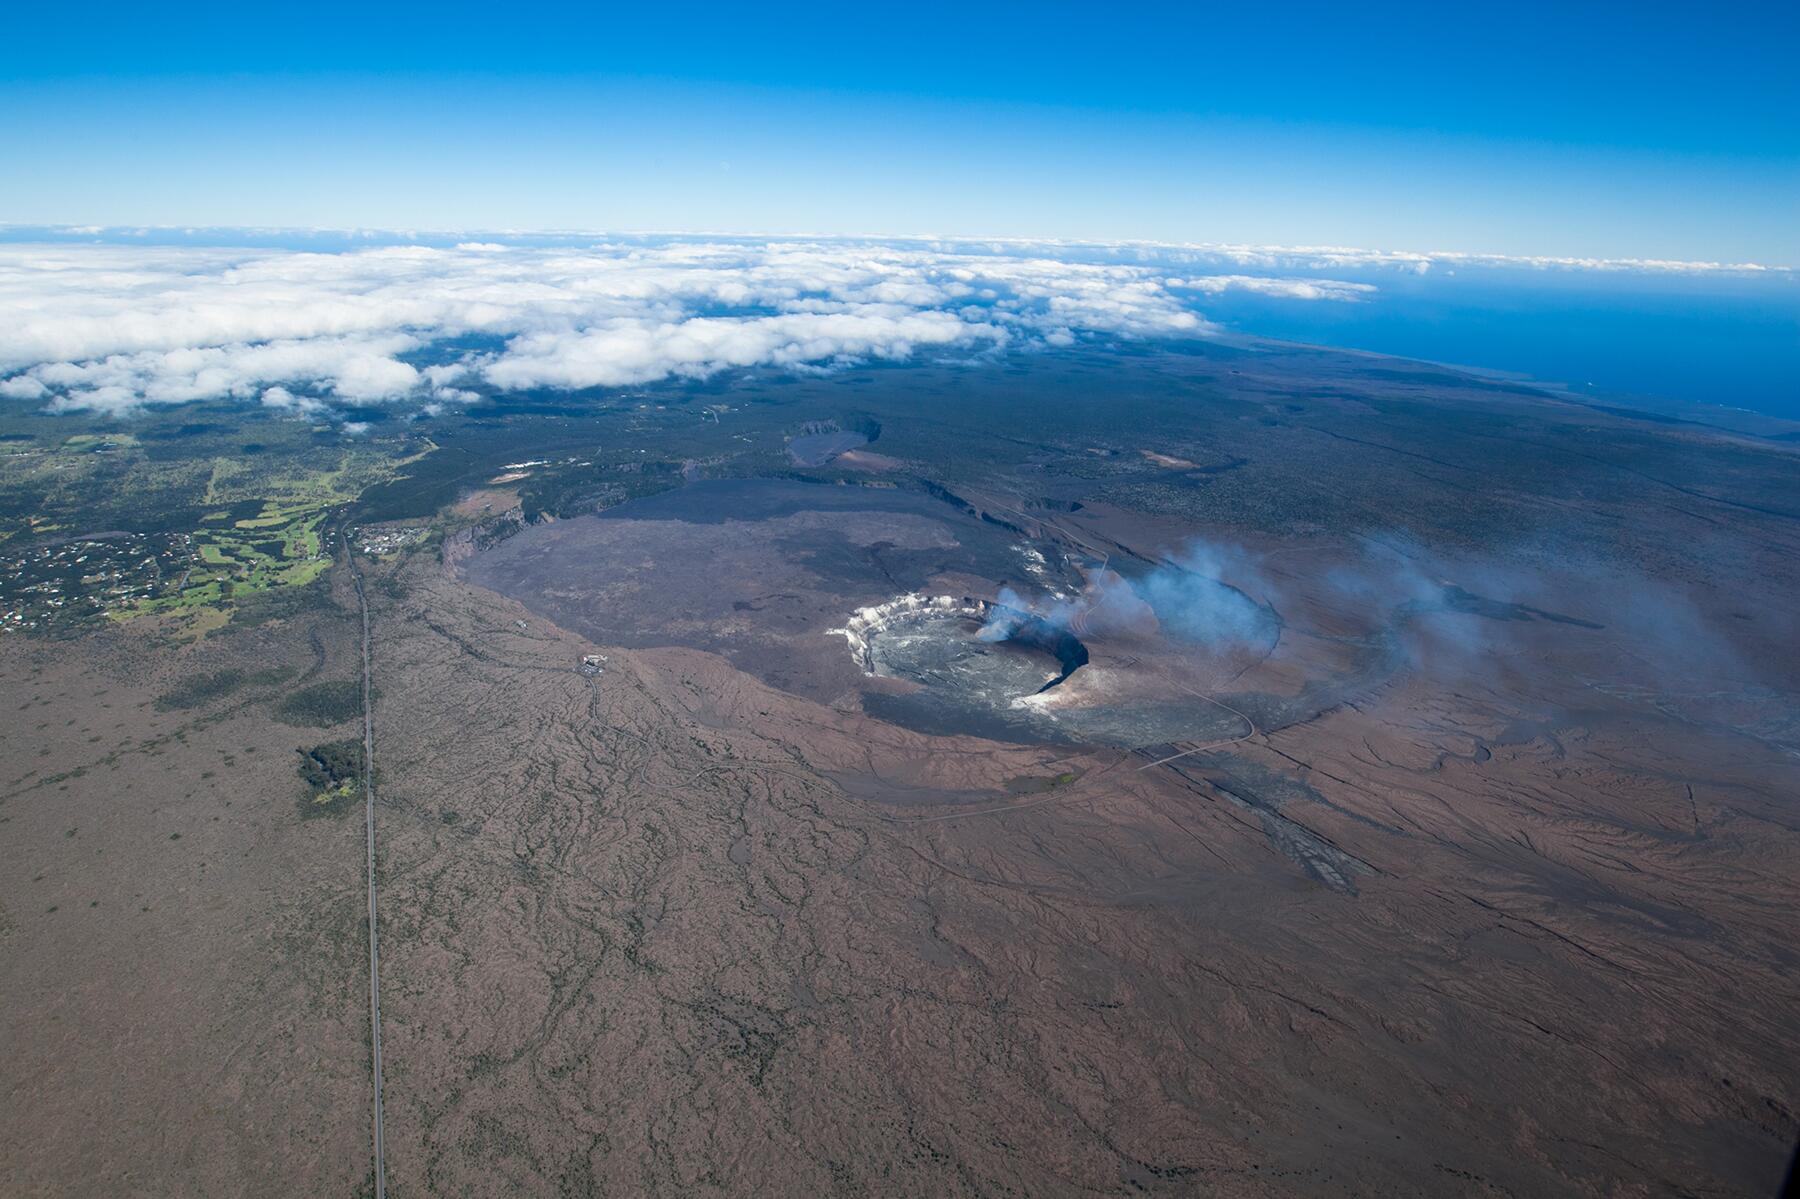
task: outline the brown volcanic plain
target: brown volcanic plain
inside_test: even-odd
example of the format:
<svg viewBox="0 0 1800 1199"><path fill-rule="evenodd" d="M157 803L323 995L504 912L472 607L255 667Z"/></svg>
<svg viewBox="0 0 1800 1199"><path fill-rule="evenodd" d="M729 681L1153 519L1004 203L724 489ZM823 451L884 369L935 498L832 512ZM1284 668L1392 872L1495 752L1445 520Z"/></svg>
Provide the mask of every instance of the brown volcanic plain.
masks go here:
<svg viewBox="0 0 1800 1199"><path fill-rule="evenodd" d="M1286 350L1236 356L1100 355L726 388L762 406L681 453L683 487L621 504L612 480L529 527L466 528L367 564L374 617L387 1177L393 1195L462 1194L1760 1194L1774 1191L1800 1112L1800 829L1793 595L1800 585L1800 483L1794 442L1597 411L1546 394L1390 360ZM277 721L285 691L355 669L354 607L341 580L317 612L172 648L112 632L65 644L6 644L0 666L21 717L5 731L3 1172L21 1193L346 1193L367 1177L368 1088L360 993L360 825L296 814L291 750L344 732ZM840 631L858 609L911 593L997 599L1033 606L1072 596L1089 661L1033 707L961 706L931 679L870 678ZM1263 613L1231 639L1184 633L1173 609L1119 615L1122 580L1168 579L1172 558L1219 582L1217 619ZM735 458L729 438L778 424L793 431L878 422L881 470L779 448ZM155 703L175 679L228 666L267 680L179 711ZM495 472L471 456L469 488Z"/></svg>

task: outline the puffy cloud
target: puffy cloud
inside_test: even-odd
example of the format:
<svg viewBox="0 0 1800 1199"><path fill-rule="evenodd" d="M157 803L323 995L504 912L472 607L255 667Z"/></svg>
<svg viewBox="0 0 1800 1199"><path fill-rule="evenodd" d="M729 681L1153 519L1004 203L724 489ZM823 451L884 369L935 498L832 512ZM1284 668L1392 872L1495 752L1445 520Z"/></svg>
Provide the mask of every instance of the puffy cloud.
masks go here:
<svg viewBox="0 0 1800 1199"><path fill-rule="evenodd" d="M1041 245L991 249L869 242L716 239L543 246L468 241L448 246L390 245L331 252L177 246L41 244L0 245L0 377L0 396L47 400L52 409L119 408L234 396L301 413L342 401L467 402L486 389L615 387L755 366L806 369L852 360L903 359L923 348L986 352L1000 348L1068 345L1080 334L1186 338L1210 333L1211 326L1188 306L1194 297L1237 286L1298 299L1354 300L1368 285L1228 275L1169 280L1166 268L1121 261L1072 261Z"/></svg>
<svg viewBox="0 0 1800 1199"><path fill-rule="evenodd" d="M274 386L263 390L260 402L266 407L301 414L310 414L322 411L326 406L323 401L314 396L301 394L297 395L284 387Z"/></svg>
<svg viewBox="0 0 1800 1199"><path fill-rule="evenodd" d="M407 395L420 384L419 372L393 356L419 344L410 336L393 334L383 337L329 337L115 354L91 361L43 363L14 380L34 381L57 394L52 406L57 410L128 408L143 403L168 404L222 396L248 398L261 392L268 404L266 386L277 384L312 384L338 398L358 402L381 401Z"/></svg>
<svg viewBox="0 0 1800 1199"><path fill-rule="evenodd" d="M484 378L501 388L622 386L670 376L703 376L727 368L767 364L790 367L842 358L904 358L920 345L948 345L963 342L1004 343L1008 333L997 324L967 321L949 313L933 311L898 313L884 307L876 312L799 313L734 319L696 318L676 323L617 321L595 329L531 333L512 342L505 355L483 369Z"/></svg>

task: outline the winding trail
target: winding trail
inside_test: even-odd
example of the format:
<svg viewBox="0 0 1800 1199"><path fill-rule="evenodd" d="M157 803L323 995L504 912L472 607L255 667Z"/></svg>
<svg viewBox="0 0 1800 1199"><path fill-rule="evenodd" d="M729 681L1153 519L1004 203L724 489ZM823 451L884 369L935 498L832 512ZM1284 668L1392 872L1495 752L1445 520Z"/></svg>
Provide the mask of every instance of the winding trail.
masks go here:
<svg viewBox="0 0 1800 1199"><path fill-rule="evenodd" d="M365 795L369 962L369 996L373 1097L372 1120L374 1188L375 1199L385 1199L385 1157L382 1103L383 1086L379 989L379 948L377 914L374 771L371 666L371 623L363 576L356 559L355 546L345 536L346 553L358 600L361 624L362 697L363 721L363 787Z"/></svg>

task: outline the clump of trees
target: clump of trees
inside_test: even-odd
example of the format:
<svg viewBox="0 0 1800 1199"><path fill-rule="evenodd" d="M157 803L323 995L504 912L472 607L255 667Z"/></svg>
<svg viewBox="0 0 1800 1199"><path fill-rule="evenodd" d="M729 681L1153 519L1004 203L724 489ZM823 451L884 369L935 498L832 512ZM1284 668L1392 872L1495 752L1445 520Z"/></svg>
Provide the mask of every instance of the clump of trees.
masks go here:
<svg viewBox="0 0 1800 1199"><path fill-rule="evenodd" d="M359 796L363 762L361 741L354 739L343 739L299 750L301 760L297 771L308 788L300 806L303 817L342 814Z"/></svg>
<svg viewBox="0 0 1800 1199"><path fill-rule="evenodd" d="M322 789L347 781L356 782L361 778L362 758L362 746L359 740L345 739L319 745L298 751L302 759L299 769L302 778L312 787Z"/></svg>

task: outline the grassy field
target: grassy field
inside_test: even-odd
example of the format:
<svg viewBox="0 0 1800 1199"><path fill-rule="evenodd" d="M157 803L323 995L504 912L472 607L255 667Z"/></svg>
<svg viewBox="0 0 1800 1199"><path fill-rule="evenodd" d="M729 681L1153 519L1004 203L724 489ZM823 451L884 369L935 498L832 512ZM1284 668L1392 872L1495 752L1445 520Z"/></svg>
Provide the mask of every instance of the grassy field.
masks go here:
<svg viewBox="0 0 1800 1199"><path fill-rule="evenodd" d="M98 623L150 619L156 626L185 637L199 636L226 623L244 600L312 585L330 568L332 526L366 490L391 482L437 449L431 441L406 428L349 439L338 430L205 405L182 411L149 410L124 420L100 415L0 411L10 430L0 446L0 630L65 636Z"/></svg>
<svg viewBox="0 0 1800 1199"><path fill-rule="evenodd" d="M188 572L164 592L113 611L114 618L128 620L146 616L198 617L201 610L221 608L250 595L312 583L329 568L331 556L327 526L334 512L355 500L367 487L390 480L401 468L435 449L427 442L425 448L402 458L375 446L343 448L329 465L312 466L303 462L291 471L269 471L259 459L214 458L201 501L205 510L188 534L190 553Z"/></svg>

